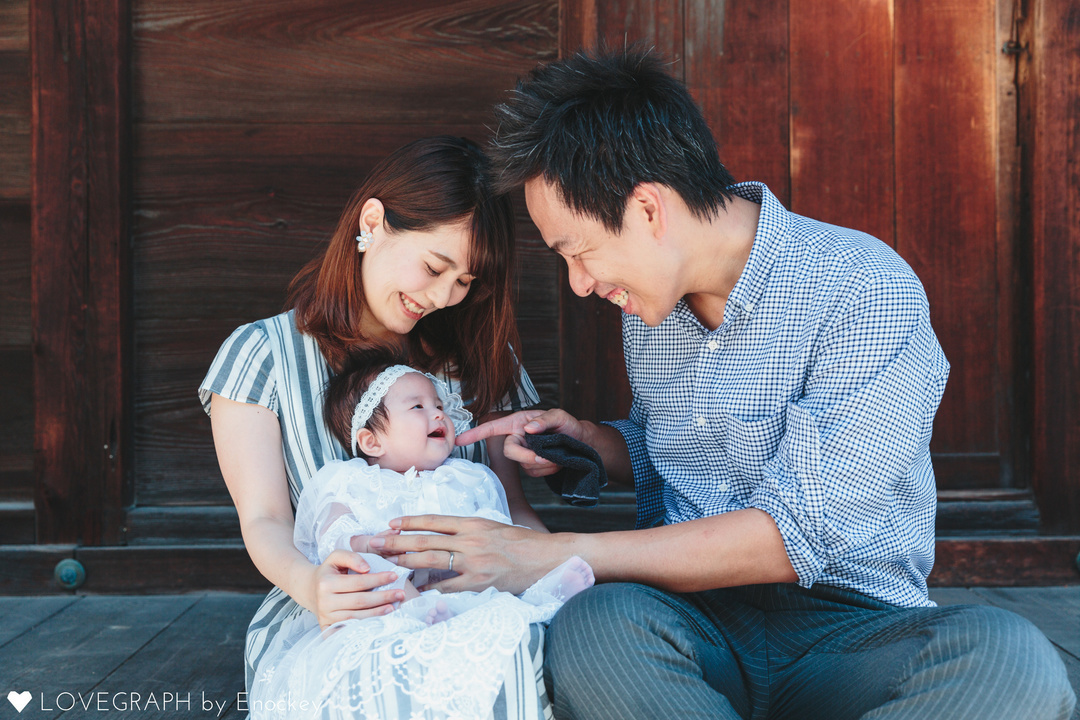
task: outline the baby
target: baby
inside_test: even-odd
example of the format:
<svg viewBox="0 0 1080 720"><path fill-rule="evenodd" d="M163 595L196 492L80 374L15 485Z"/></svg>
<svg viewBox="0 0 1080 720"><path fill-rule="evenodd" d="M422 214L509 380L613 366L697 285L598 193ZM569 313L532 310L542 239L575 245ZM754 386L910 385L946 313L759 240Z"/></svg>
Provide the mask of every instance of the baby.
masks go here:
<svg viewBox="0 0 1080 720"><path fill-rule="evenodd" d="M458 395L450 391L443 381L399 362L399 358L384 350L371 350L356 358L354 368L331 379L324 394L324 420L341 443L351 449L353 460L329 463L306 484L298 504L293 542L312 562L321 563L337 548L361 553L372 572L395 571L399 580L380 589L402 588L406 598L401 607L429 624L441 621L472 606L476 593L442 594L432 590L423 597L415 587L454 576L452 553L446 571L417 571L412 583L408 581L409 571L370 551L369 542L374 536L392 534L388 521L404 515L433 514L481 517L512 525L504 490L496 475L484 465L450 457L457 433L467 428L472 419ZM562 602L594 583L591 567L575 556L548 574L519 597L529 603Z"/></svg>

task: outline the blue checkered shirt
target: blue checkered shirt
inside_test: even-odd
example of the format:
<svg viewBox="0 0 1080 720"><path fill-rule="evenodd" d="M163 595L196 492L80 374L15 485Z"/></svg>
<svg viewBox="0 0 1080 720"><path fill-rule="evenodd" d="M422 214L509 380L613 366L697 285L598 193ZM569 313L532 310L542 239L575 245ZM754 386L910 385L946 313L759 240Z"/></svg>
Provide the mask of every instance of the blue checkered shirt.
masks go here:
<svg viewBox="0 0 1080 720"><path fill-rule="evenodd" d="M731 188L734 193L761 205L758 229L748 261L727 302L723 323L713 332L701 324L683 300L660 325L652 329L635 316L623 315L624 353L634 399L629 419L610 423L624 435L632 459L640 526L676 523L751 507L765 511L775 520L801 586L821 583L851 589L900 606L930 606L925 582L934 560L936 489L929 448L933 421L950 368L933 331L924 289L911 268L886 244L866 234L818 222L788 212L762 183L742 183Z"/></svg>

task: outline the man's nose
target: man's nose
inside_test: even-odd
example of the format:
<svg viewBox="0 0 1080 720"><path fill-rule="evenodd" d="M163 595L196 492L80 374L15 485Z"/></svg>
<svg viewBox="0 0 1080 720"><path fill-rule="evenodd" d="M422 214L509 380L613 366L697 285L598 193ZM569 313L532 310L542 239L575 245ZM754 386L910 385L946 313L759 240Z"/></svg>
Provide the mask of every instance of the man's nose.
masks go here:
<svg viewBox="0 0 1080 720"><path fill-rule="evenodd" d="M571 287L575 294L582 297L586 297L594 291L596 281L581 267L580 263L574 262L568 262L568 274Z"/></svg>

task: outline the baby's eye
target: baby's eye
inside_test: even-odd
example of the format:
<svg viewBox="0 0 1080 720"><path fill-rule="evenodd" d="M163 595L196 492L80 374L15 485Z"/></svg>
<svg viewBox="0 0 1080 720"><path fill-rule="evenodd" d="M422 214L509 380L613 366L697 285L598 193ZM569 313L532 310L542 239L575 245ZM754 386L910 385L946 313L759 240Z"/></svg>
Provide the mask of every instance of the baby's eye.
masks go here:
<svg viewBox="0 0 1080 720"><path fill-rule="evenodd" d="M421 403L417 403L410 409L423 409L423 404Z"/></svg>

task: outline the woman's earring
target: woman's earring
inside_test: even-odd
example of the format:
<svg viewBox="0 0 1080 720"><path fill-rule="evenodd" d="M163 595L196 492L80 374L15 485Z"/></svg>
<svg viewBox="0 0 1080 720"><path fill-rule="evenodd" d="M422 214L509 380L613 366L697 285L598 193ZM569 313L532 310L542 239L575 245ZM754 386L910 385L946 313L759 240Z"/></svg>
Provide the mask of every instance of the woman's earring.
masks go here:
<svg viewBox="0 0 1080 720"><path fill-rule="evenodd" d="M356 237L357 243L357 248L358 252L363 253L367 251L373 241L373 235L371 231L361 229Z"/></svg>

